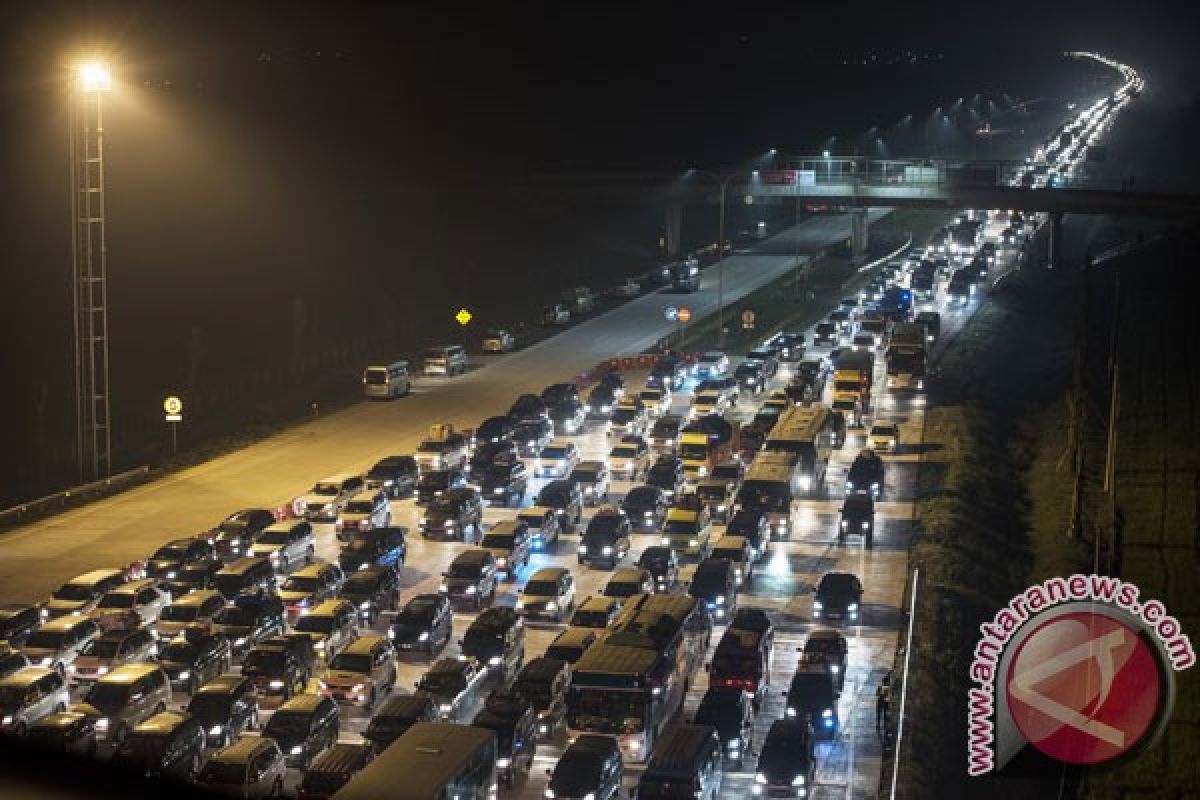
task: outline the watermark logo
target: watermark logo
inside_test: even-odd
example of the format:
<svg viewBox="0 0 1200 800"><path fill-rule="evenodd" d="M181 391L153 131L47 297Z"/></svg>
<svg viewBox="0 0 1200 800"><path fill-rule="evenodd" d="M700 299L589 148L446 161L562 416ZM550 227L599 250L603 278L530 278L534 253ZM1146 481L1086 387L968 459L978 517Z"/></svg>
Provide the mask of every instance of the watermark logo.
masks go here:
<svg viewBox="0 0 1200 800"><path fill-rule="evenodd" d="M1076 575L1066 578L1054 578L1025 590L981 628L982 637L975 648L970 677L978 685L970 690L968 714L968 773L976 776L999 770L1028 744L1052 759L1073 764L1095 764L1138 753L1159 737L1170 716L1174 695L1174 673L1190 668L1196 661L1190 642L1176 619L1156 600L1141 602L1139 588L1112 577Z"/></svg>

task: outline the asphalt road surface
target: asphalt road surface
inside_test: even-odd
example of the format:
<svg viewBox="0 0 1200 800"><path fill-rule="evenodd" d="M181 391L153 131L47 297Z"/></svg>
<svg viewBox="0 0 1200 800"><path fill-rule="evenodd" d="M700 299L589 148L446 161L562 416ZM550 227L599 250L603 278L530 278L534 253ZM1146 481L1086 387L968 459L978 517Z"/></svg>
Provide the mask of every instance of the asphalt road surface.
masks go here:
<svg viewBox="0 0 1200 800"><path fill-rule="evenodd" d="M668 296L647 296L519 353L491 359L465 377L423 382L415 395L392 403L363 403L167 479L0 537L0 602L41 599L63 581L87 569L129 562L148 554L165 540L199 531L238 507L281 504L327 474L365 468L383 455L410 452L432 423L447 420L466 426L503 411L517 394L565 379L610 356L637 352L670 330L660 311ZM867 551L856 537L839 546L835 533L846 470L863 445L865 429L852 430L845 447L834 455L824 495L801 502L790 540L773 542L753 578L742 589L738 603L772 610L778 632L770 694L758 716L756 748L783 711L783 695L807 632L813 627L810 589L824 571L841 568L857 573L865 587L861 624L841 627L850 644L848 670L838 709L839 730L835 740L819 745L815 797L869 797L876 792L883 749L875 728L874 691L891 664L904 619L902 604L924 413L922 402L886 403L882 388L876 389L873 417L897 421L901 432L899 453L884 455L887 471L884 501L878 504L874 548ZM416 532L419 512L411 500L393 502L393 523L410 527L408 558L402 577L405 599L418 592L437 592L441 572L466 545L426 541ZM537 554L514 583L503 584L495 603L515 605L518 587L541 566L566 565L576 573L578 600L600 592L612 573L575 564L576 536L567 536L553 553ZM725 267L727 303L792 268L791 258L748 254L730 258ZM543 797L547 770L556 763L560 747L540 747L534 771L502 796L532 800ZM827 216L805 224L805 235L814 248L845 236L848 220ZM610 447L602 427L591 423L577 439L584 458L605 458ZM529 623L525 659L540 655L564 626ZM752 755L743 770L726 773L721 798L746 797L754 775ZM943 311L941 349L983 299L982 290L965 310ZM707 271L701 292L686 299L698 315L715 306L715 272ZM369 718L359 710L342 711L341 739L357 741ZM409 693L429 662L416 659L402 663L397 691ZM339 550L330 524L318 526L318 558L334 561ZM707 675L697 673L684 709L690 715L707 687ZM457 654L457 642L475 615L457 613L454 639L442 655ZM730 418L748 420L762 400L745 395ZM515 516L515 509L488 508L484 526ZM658 537L638 534L628 564ZM630 481L614 481L610 497L615 501L631 487ZM685 412L690 395L676 392L673 411ZM625 789L635 786L639 769L626 770ZM546 481L532 480L526 505ZM879 356L875 385L883 385L883 359ZM292 769L287 788L295 788L301 773ZM789 374L783 368L772 385L783 386ZM388 614L375 627L386 631Z"/></svg>

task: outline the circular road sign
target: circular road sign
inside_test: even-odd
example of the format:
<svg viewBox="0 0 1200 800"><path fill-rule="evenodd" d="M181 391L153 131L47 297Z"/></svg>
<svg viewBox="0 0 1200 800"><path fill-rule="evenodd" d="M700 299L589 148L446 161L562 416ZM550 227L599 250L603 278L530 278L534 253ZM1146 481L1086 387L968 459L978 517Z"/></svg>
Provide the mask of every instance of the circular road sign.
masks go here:
<svg viewBox="0 0 1200 800"><path fill-rule="evenodd" d="M689 308L685 307L679 307L677 314L678 321L685 323L691 320L691 313Z"/></svg>
<svg viewBox="0 0 1200 800"><path fill-rule="evenodd" d="M181 399L176 396L168 396L163 403L163 408L166 414L175 415L181 413L183 406Z"/></svg>
<svg viewBox="0 0 1200 800"><path fill-rule="evenodd" d="M679 314L679 309L673 306L667 306L663 308L665 320L670 321L675 321Z"/></svg>

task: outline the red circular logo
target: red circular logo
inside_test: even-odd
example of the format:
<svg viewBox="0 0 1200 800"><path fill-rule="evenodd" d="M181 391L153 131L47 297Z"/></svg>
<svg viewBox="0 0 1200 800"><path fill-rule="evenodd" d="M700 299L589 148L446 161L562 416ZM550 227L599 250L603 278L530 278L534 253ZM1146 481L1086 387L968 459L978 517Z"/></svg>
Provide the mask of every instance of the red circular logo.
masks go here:
<svg viewBox="0 0 1200 800"><path fill-rule="evenodd" d="M1012 718L1024 738L1049 757L1072 764L1095 764L1115 758L1133 749L1150 730L1160 712L1163 688L1157 655L1135 631L1113 617L1082 611L1059 614L1041 624L1021 643L1010 664L1005 684Z"/></svg>

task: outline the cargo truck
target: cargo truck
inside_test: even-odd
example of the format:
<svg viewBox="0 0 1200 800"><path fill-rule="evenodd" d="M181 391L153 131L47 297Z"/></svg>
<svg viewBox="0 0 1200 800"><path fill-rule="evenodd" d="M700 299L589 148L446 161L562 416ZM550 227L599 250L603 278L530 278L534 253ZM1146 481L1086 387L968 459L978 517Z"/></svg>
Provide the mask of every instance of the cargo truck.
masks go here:
<svg viewBox="0 0 1200 800"><path fill-rule="evenodd" d="M834 407L838 408L838 400L846 401L851 398L857 400L859 415L866 412L869 407L874 368L874 353L870 351L854 351L845 353L839 358L834 375Z"/></svg>

